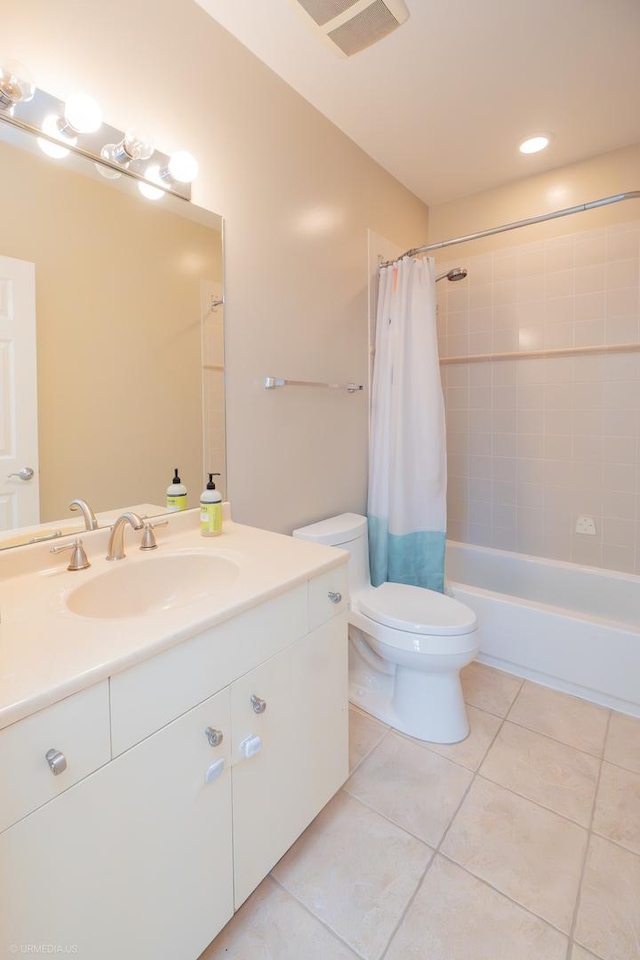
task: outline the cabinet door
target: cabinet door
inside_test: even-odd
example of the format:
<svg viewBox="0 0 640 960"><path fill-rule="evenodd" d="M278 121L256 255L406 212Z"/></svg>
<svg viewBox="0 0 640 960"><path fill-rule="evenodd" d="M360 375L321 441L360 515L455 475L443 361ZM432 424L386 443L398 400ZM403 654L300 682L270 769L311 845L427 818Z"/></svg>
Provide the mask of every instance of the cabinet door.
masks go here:
<svg viewBox="0 0 640 960"><path fill-rule="evenodd" d="M235 905L236 910L348 777L347 632L345 616L338 616L252 671L231 686L233 747ZM243 759L242 746L248 737L260 737L260 751ZM255 712L262 704L252 702L252 696L266 703L265 712Z"/></svg>
<svg viewBox="0 0 640 960"><path fill-rule="evenodd" d="M91 960L195 960L233 913L229 688L203 703L0 835L0 955L4 956L8 946L16 945L16 952L35 952L21 945L51 944ZM212 762L225 759L222 775L206 783L205 776ZM212 747L205 733L207 726L223 732L224 741Z"/></svg>

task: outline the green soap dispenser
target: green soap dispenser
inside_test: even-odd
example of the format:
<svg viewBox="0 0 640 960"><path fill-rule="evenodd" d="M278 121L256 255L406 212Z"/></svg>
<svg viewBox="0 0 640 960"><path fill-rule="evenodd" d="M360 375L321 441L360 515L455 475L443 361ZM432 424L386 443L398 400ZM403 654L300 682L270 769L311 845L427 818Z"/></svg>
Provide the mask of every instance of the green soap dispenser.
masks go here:
<svg viewBox="0 0 640 960"><path fill-rule="evenodd" d="M166 490L166 506L168 512L175 512L187 509L187 490L186 486L182 484L181 480L178 474L178 468L175 468L173 480Z"/></svg>
<svg viewBox="0 0 640 960"><path fill-rule="evenodd" d="M213 479L214 476L220 476L220 473L208 473L209 481L200 498L200 524L202 536L210 537L222 534L222 497L219 491L217 491Z"/></svg>

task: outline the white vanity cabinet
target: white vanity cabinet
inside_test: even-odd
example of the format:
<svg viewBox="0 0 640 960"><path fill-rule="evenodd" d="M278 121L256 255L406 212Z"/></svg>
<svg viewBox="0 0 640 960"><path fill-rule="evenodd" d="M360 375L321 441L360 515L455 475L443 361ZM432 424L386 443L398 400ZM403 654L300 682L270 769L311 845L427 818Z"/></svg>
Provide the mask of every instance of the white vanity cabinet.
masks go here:
<svg viewBox="0 0 640 960"><path fill-rule="evenodd" d="M86 758L83 778L39 807L0 833L0 956L29 951L29 945L49 944L92 960L195 960L348 776L346 566L341 565L110 678L110 701L102 700L111 731L111 760ZM14 726L32 723L32 716Z"/></svg>
<svg viewBox="0 0 640 960"><path fill-rule="evenodd" d="M226 688L0 835L0 957L15 944L26 954L28 945L52 944L91 960L162 960L195 958L211 940L210 929L219 930L233 914L232 853L232 797L230 759L230 692ZM220 758L226 762L221 775L207 783L205 771ZM219 747L211 747L204 732L207 726L225 733Z"/></svg>

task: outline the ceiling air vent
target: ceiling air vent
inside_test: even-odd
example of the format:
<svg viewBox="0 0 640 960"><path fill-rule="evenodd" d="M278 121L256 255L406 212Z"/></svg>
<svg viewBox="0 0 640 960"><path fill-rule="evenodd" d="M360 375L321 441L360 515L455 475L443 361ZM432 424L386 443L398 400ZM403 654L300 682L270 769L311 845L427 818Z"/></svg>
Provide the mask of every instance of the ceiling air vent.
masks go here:
<svg viewBox="0 0 640 960"><path fill-rule="evenodd" d="M312 29L328 43L336 53L342 56L350 56L370 46L389 34L408 19L409 12L403 0L294 0L297 7L302 7L311 19Z"/></svg>

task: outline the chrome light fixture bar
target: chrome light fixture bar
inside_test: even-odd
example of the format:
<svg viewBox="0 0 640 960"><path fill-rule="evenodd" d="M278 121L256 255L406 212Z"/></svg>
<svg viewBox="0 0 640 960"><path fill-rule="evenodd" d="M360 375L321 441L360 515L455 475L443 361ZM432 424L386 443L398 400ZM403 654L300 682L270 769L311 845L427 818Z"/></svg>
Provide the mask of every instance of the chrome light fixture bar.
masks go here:
<svg viewBox="0 0 640 960"><path fill-rule="evenodd" d="M187 200L191 200L191 185L171 175L172 157L157 150L145 139L144 148L132 149L131 144L137 136L136 144L141 136L131 131L124 132L103 123L93 131L81 132L68 124L66 104L35 86L33 96L13 101L3 97L0 90L0 121L35 135L49 156L63 157L68 151L92 160L107 178L116 178L123 174L136 179L141 187L152 186L155 192L145 194L155 199L167 192ZM156 178L148 176L149 159L164 175ZM191 168L197 170L195 159ZM52 149L46 150L46 143Z"/></svg>

